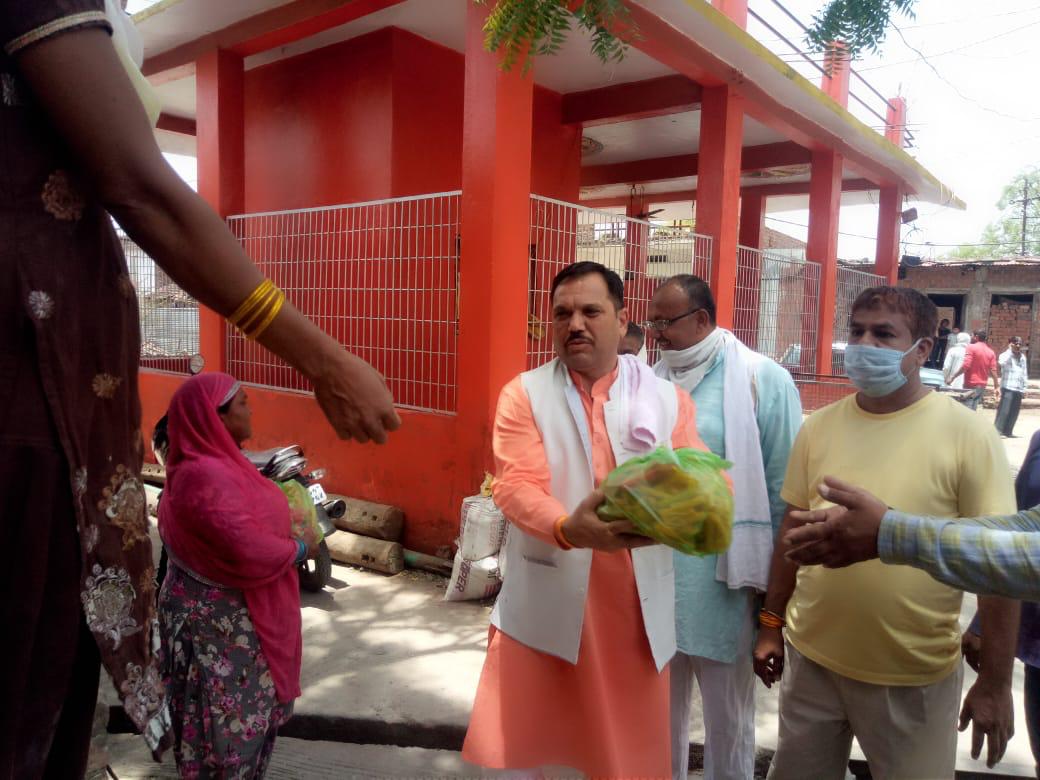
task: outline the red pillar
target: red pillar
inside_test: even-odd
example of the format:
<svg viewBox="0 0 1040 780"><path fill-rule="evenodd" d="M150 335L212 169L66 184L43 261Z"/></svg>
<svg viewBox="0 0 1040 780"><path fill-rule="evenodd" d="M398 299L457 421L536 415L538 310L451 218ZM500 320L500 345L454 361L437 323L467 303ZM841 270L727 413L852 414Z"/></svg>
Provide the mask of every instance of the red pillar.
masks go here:
<svg viewBox="0 0 1040 780"><path fill-rule="evenodd" d="M460 325L458 345L459 420L459 451L467 467L460 476L470 488L490 464L490 429L500 388L525 368L527 340L533 75L522 76L519 62L507 73L498 68L498 57L485 51L483 26L489 9L467 2L462 167L460 290Z"/></svg>
<svg viewBox="0 0 1040 780"><path fill-rule="evenodd" d="M905 99L901 97L889 99L886 114L886 126L885 137L892 143L901 148L905 145L905 130L907 115L907 105Z"/></svg>
<svg viewBox="0 0 1040 780"><path fill-rule="evenodd" d="M748 13L748 0L715 0L713 3L718 10L727 16L742 28L746 28Z"/></svg>
<svg viewBox="0 0 1040 780"><path fill-rule="evenodd" d="M903 190L899 185L882 186L880 191L875 264L874 272L886 277L890 285L895 285L898 279L898 272L900 249L900 240L901 214L903 206ZM888 140L899 147L904 146L906 117L906 101L898 97L889 100L885 135Z"/></svg>
<svg viewBox="0 0 1040 780"><path fill-rule="evenodd" d="M836 304L837 262L837 246L842 180L843 157L832 150L813 151L811 165L807 251L807 259L820 263L819 324L817 334L816 371L820 374L832 374L831 364ZM847 107L850 69L844 45L836 42L826 55L826 72L822 78L821 89L841 106Z"/></svg>
<svg viewBox="0 0 1040 780"><path fill-rule="evenodd" d="M902 188L898 186L881 187L879 198L879 209L874 273L884 276L890 285L895 285L898 280L900 245L901 215L903 207L903 195Z"/></svg>
<svg viewBox="0 0 1040 780"><path fill-rule="evenodd" d="M832 151L813 152L810 183L807 258L820 264L819 323L817 334L816 369L818 374L832 374L831 355L834 330L834 319L836 307L837 247L841 190L842 156Z"/></svg>
<svg viewBox="0 0 1040 780"><path fill-rule="evenodd" d="M213 50L201 56L196 63L197 165L199 194L223 217L243 212L244 208L244 119L243 89L244 73L242 57L229 51ZM208 370L224 370L226 348L224 319L210 309L199 306L199 348Z"/></svg>
<svg viewBox="0 0 1040 780"><path fill-rule="evenodd" d="M846 47L841 43L833 43L825 55L825 72L821 80L821 89L841 106L847 108L848 104L851 64L848 58Z"/></svg>
<svg viewBox="0 0 1040 780"><path fill-rule="evenodd" d="M696 231L713 237L711 273L709 282L716 300L718 325L730 329L733 325L737 261L737 240L740 193L743 99L726 86L704 88L702 100L696 203Z"/></svg>
<svg viewBox="0 0 1040 780"><path fill-rule="evenodd" d="M626 278L645 275L647 269L649 232L648 227L641 223L628 222L625 248L625 262ZM649 212L649 203L642 193L632 193L626 208L626 217L646 220L645 214Z"/></svg>
<svg viewBox="0 0 1040 780"><path fill-rule="evenodd" d="M766 209L766 197L760 194L752 194L742 193L740 199L739 243L744 246L757 249L761 247Z"/></svg>

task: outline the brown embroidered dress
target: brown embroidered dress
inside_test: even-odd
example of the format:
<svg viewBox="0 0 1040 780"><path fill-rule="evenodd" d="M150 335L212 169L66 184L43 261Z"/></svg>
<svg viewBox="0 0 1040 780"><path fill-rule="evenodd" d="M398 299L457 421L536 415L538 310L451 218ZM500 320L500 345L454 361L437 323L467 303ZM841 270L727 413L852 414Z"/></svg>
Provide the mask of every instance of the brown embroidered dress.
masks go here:
<svg viewBox="0 0 1040 780"><path fill-rule="evenodd" d="M77 758L59 757L63 751L75 753L89 732L97 681L98 652L123 701L126 711L153 747L168 729L161 684L156 668L155 587L144 494L139 474L143 450L137 382L139 331L137 301L121 249L106 211L92 199L67 151L17 72L16 53L47 38L87 27L109 28L102 0L0 0L0 216L0 529L4 562L0 569L0 623L7 635L0 650L0 777L72 776ZM56 761L70 761L64 775Z"/></svg>

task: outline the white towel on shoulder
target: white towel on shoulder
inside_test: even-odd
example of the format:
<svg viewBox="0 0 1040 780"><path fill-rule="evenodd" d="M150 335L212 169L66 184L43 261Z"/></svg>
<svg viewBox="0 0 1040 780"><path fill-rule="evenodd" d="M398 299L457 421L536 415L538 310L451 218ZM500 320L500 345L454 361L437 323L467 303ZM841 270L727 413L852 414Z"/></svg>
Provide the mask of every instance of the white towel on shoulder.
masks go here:
<svg viewBox="0 0 1040 780"><path fill-rule="evenodd" d="M762 356L749 349L730 332L717 327L704 341L689 350L690 365L670 369L663 359L653 367L656 374L677 384L691 394L714 364L720 352L724 358L723 399L725 458L734 464L730 471L734 487L734 524L730 549L718 557L716 578L732 589L748 587L766 591L773 547L773 533L771 513L756 415L755 375Z"/></svg>
<svg viewBox="0 0 1040 780"><path fill-rule="evenodd" d="M763 357L749 349L730 332L724 331L724 379L723 413L725 430L726 459L734 464L730 471L734 486L734 524L731 547L718 558L716 578L734 589L749 587L764 592L767 587L774 542L771 512L756 414L756 402L753 391L756 370Z"/></svg>

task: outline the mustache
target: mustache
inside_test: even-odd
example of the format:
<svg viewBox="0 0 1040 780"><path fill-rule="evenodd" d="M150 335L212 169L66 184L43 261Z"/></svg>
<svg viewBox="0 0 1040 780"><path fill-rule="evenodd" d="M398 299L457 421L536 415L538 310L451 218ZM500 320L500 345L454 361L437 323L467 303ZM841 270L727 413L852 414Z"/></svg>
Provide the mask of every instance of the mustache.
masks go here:
<svg viewBox="0 0 1040 780"><path fill-rule="evenodd" d="M569 344L573 342L579 341L583 341L588 342L590 340L587 335L582 332L577 333L573 333L566 339L565 344Z"/></svg>

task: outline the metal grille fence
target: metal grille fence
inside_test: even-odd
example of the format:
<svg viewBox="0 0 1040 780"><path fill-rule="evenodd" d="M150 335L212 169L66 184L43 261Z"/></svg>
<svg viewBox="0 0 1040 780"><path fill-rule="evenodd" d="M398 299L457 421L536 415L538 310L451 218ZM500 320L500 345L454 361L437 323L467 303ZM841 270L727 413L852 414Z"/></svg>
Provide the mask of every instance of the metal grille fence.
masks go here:
<svg viewBox="0 0 1040 780"><path fill-rule="evenodd" d="M385 376L398 406L440 413L456 412L456 359L458 308L458 266L460 191L337 206L229 216L228 226L260 269L285 291L288 300L348 350L371 364ZM309 393L309 382L284 362L229 327L227 339L227 369L241 381L257 386Z"/></svg>
<svg viewBox="0 0 1040 780"><path fill-rule="evenodd" d="M158 265L120 229L117 233L125 255L129 273L138 298L141 335L140 366L145 368L188 374L190 357L199 351L199 312L197 302L174 283Z"/></svg>
<svg viewBox="0 0 1040 780"><path fill-rule="evenodd" d="M886 277L868 272L860 271L844 266L839 265L837 269L832 355L832 375L844 375L844 353L849 337L849 329L852 306L858 295L868 288L887 284Z"/></svg>
<svg viewBox="0 0 1040 780"><path fill-rule="evenodd" d="M695 233L692 229L661 226L609 212L591 209L570 203L532 195L530 221L529 318L527 366L532 368L551 360L555 355L552 344L550 291L553 278L564 267L577 261L595 261L617 272L625 282L625 296L630 318L638 322L646 319L647 306L654 290L663 279L682 273L691 273L707 280L710 274L711 238ZM647 348L654 360L654 345L648 342Z"/></svg>
<svg viewBox="0 0 1040 780"><path fill-rule="evenodd" d="M739 245L738 252L734 310L734 332L748 347L772 358L792 372L813 372L815 368L819 314L820 266L816 263L787 257Z"/></svg>

